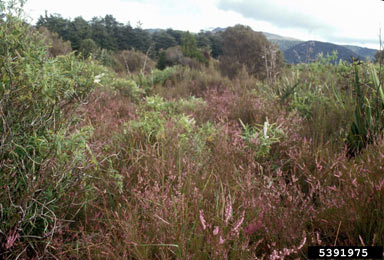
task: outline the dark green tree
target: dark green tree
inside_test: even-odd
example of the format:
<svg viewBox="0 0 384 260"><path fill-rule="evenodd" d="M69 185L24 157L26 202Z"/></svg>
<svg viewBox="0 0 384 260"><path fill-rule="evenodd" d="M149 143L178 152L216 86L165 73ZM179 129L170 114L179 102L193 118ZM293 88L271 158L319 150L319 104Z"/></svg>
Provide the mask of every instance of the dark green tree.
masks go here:
<svg viewBox="0 0 384 260"><path fill-rule="evenodd" d="M117 30L116 40L117 44L119 50L127 50L133 48L133 39L135 35L134 34L133 29L129 23L128 24L121 26L118 27Z"/></svg>
<svg viewBox="0 0 384 260"><path fill-rule="evenodd" d="M216 32L218 33L209 33L208 35L211 42L211 55L213 58L217 58L221 55L223 54L222 37L222 33L220 32Z"/></svg>
<svg viewBox="0 0 384 260"><path fill-rule="evenodd" d="M194 35L188 32L184 32L181 39L182 44L181 46L184 56L192 58L206 65L208 65L208 60L198 48L196 39Z"/></svg>
<svg viewBox="0 0 384 260"><path fill-rule="evenodd" d="M133 29L133 37L131 42L131 46L136 50L142 51L142 52L146 53L149 49L152 44L152 40L150 34L146 31L140 28L140 27L136 27L138 28Z"/></svg>
<svg viewBox="0 0 384 260"><path fill-rule="evenodd" d="M162 32L155 32L152 36L152 40L154 45L154 49L157 54L162 48L164 50L177 45L175 38L166 32L164 31L160 31Z"/></svg>
<svg viewBox="0 0 384 260"><path fill-rule="evenodd" d="M166 53L163 49L159 54L159 56L158 61L156 67L161 70L162 70L169 66L172 66L172 64L169 60L168 61L166 57Z"/></svg>
<svg viewBox="0 0 384 260"><path fill-rule="evenodd" d="M36 24L36 27L39 28L42 26L46 27L49 31L58 33L63 39L64 40L70 40L70 34L69 29L70 21L62 17L61 15L57 14L52 15L52 14L48 16L47 12L46 11L45 16L40 16Z"/></svg>
<svg viewBox="0 0 384 260"><path fill-rule="evenodd" d="M211 48L211 41L209 37L208 32L200 31L196 36L197 46L200 48Z"/></svg>
<svg viewBox="0 0 384 260"><path fill-rule="evenodd" d="M107 19L103 18L94 17L91 21L92 37L92 39L96 42L98 46L104 49L111 50L115 50L117 49L117 45L116 40L113 36L113 32L109 31L106 25L106 20Z"/></svg>
<svg viewBox="0 0 384 260"><path fill-rule="evenodd" d="M167 33L173 37L176 41L177 45L181 45L181 40L183 32L183 31L178 30L174 30L170 28L166 30Z"/></svg>
<svg viewBox="0 0 384 260"><path fill-rule="evenodd" d="M182 35L181 42L182 50L184 55L188 57L194 57L198 51L197 47L197 43L195 38L192 34L188 32L184 32Z"/></svg>
<svg viewBox="0 0 384 260"><path fill-rule="evenodd" d="M85 39L87 39L91 38L91 28L88 22L81 17L76 17L69 25L68 29L69 39L74 50L79 50L81 42Z"/></svg>

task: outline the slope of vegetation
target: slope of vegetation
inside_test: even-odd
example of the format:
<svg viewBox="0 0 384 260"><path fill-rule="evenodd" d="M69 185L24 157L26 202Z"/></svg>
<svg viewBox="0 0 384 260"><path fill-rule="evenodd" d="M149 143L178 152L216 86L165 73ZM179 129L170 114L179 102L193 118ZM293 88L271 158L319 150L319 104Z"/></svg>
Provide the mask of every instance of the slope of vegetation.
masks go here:
<svg viewBox="0 0 384 260"><path fill-rule="evenodd" d="M351 61L351 57L355 58L359 58L364 59L357 54L348 48L338 45L330 43L314 41L303 42L299 43L284 51L284 55L285 59L291 63L295 64L302 63L309 63L315 61L318 55L321 53L326 56L331 54L336 51L337 53L337 57L336 61L337 63L340 59L344 61Z"/></svg>
<svg viewBox="0 0 384 260"><path fill-rule="evenodd" d="M380 80L383 72L374 64L332 64L330 56L310 64L283 66L275 48L248 27L238 25L224 32L223 52L219 59L200 60L204 49L188 34L183 34L180 42L164 53L163 61L176 61L159 69L154 69L161 57L154 61L144 53L133 50L121 50L107 55L96 45L87 56L67 52L69 45L44 31L40 33L23 22L20 17L21 7L0 1L1 10L5 15L0 24L0 100L0 259L305 259L309 245L384 245L384 141L382 135L384 124L384 97ZM238 51L233 51L228 43L237 34L247 41L234 46ZM46 44L62 46L63 52L54 52ZM120 62L107 67L106 57Z"/></svg>

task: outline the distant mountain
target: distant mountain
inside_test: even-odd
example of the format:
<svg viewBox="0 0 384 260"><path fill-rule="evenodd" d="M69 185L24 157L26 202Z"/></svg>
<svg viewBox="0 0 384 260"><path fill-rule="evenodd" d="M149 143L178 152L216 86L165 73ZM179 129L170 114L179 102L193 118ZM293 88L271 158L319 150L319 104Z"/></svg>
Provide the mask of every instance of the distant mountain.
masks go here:
<svg viewBox="0 0 384 260"><path fill-rule="evenodd" d="M274 43L284 52L290 48L298 44L303 42L304 41L296 40L290 40L274 39L270 39L266 38L271 42Z"/></svg>
<svg viewBox="0 0 384 260"><path fill-rule="evenodd" d="M218 32L222 32L226 30L228 28L222 28L218 27L214 29L210 32L217 33Z"/></svg>
<svg viewBox="0 0 384 260"><path fill-rule="evenodd" d="M278 40L293 41L300 42L301 40L295 38L283 36L279 35L266 32L263 32L263 33L269 41L270 40Z"/></svg>
<svg viewBox="0 0 384 260"><path fill-rule="evenodd" d="M318 55L322 52L325 57L328 54L332 55L333 51L338 51L338 59L349 61L351 60L351 57L358 58L363 58L348 48L338 45L326 42L312 41L305 41L307 42L302 42L284 51L284 57L287 63L295 64L300 63L306 63L315 61Z"/></svg>
<svg viewBox="0 0 384 260"><path fill-rule="evenodd" d="M286 62L290 64L305 63L315 61L319 53L323 53L324 56L331 54L335 49L338 53L338 58L340 59L349 61L352 57L359 58L363 60L367 58L372 61L374 60L374 56L377 50L373 49L350 45L337 45L329 42L309 41L303 41L295 38L274 34L267 32L263 32L263 33L269 41L276 44L282 51ZM222 32L226 30L226 28L216 27L218 28L209 28L210 31L214 33ZM152 33L163 31L165 31L164 29L146 29L147 32Z"/></svg>
<svg viewBox="0 0 384 260"><path fill-rule="evenodd" d="M374 60L374 56L378 50L374 49L366 48L357 46L347 45L343 45L343 47L345 47L351 50L357 54L364 59L367 57L372 61Z"/></svg>
<svg viewBox="0 0 384 260"><path fill-rule="evenodd" d="M270 41L276 44L283 52L292 47L302 42L301 40L290 37L282 36L266 32L263 32L263 33L269 41Z"/></svg>

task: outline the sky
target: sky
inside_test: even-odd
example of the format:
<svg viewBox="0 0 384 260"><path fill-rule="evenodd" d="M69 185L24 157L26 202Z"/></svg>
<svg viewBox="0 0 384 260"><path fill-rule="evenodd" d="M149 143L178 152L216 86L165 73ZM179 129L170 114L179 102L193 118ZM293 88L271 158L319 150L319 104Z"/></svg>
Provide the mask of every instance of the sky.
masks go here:
<svg viewBox="0 0 384 260"><path fill-rule="evenodd" d="M197 33L201 30L208 30L219 27L223 28L240 24L249 25L253 30L267 32L295 38L302 40L314 40L332 42L338 44L347 44L379 49L379 36L381 27L384 35L384 1L380 0L250 0L107 0L27 0L24 10L32 23L35 23L40 15L56 13L71 19L80 16L87 20L97 16L113 15L119 22L128 23L135 27L139 22L144 29L153 28L186 30Z"/></svg>

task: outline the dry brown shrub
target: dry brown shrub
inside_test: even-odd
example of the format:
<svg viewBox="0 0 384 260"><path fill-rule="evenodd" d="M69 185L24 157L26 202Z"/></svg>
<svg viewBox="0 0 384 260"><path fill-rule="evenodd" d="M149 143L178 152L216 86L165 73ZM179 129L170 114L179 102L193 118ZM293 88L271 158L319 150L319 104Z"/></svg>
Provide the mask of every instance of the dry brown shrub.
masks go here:
<svg viewBox="0 0 384 260"><path fill-rule="evenodd" d="M71 52L72 51L71 44L69 41L63 41L62 39L57 33L51 32L45 27L40 27L38 31L40 31L39 32L43 38L44 43L48 46L48 56L51 57L55 57L61 55L65 55Z"/></svg>
<svg viewBox="0 0 384 260"><path fill-rule="evenodd" d="M155 68L155 62L151 59L145 54L139 51L131 50L124 50L117 53L113 56L114 61L113 69L118 73L127 73L127 74L140 72L144 72L148 73Z"/></svg>

